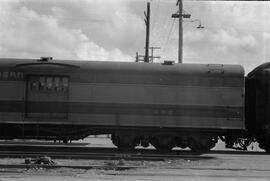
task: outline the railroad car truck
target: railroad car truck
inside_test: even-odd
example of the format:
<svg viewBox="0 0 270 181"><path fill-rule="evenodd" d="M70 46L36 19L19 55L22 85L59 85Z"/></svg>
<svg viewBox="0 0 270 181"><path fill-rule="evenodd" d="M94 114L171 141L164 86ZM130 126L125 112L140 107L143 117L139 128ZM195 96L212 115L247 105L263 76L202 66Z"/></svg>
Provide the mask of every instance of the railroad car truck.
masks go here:
<svg viewBox="0 0 270 181"><path fill-rule="evenodd" d="M167 151L177 146L183 148L188 147L195 151L207 151L214 147L219 137L223 138L227 144L233 144L245 129L244 112L244 98L245 80L243 67L239 65L207 64L176 64L170 63L154 64L123 62L75 61L54 60L50 58L32 59L9 59L1 58L0 63L0 139L29 138L64 141L82 139L90 135L111 134L112 142L120 149L131 149L139 145L146 147L151 144L160 151Z"/></svg>

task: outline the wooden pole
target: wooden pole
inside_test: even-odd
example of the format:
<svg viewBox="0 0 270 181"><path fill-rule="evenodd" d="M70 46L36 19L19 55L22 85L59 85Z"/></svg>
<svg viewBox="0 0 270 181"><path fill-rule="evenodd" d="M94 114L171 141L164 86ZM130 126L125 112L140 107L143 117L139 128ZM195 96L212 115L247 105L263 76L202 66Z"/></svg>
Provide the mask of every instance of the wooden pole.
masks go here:
<svg viewBox="0 0 270 181"><path fill-rule="evenodd" d="M146 32L146 37L145 52L145 56L144 61L148 63L149 61L149 41L150 25L150 2L148 2L147 5L147 13L144 12L145 16Z"/></svg>

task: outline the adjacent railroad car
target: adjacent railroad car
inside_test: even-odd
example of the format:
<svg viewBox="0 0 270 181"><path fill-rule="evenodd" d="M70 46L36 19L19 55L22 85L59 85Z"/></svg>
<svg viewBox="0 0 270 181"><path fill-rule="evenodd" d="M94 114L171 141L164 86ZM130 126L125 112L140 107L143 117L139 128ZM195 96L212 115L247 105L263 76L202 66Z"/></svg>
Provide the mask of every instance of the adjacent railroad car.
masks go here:
<svg viewBox="0 0 270 181"><path fill-rule="evenodd" d="M38 60L14 59L0 59L0 135L2 139L25 138L30 138L60 140L70 140L81 139L89 135L102 134L112 134L112 142L120 148L133 148L138 145L146 146L150 143L160 150L169 150L176 146L184 148L189 147L197 152L211 149L217 141L218 136L225 137L245 129L244 114L244 71L242 66L238 65L194 64L154 64L119 62L71 61L62 61L43 58Z"/></svg>
<svg viewBox="0 0 270 181"><path fill-rule="evenodd" d="M246 80L246 127L251 135L259 142L259 146L264 149L268 152L270 152L270 63L266 63L259 66L247 75Z"/></svg>

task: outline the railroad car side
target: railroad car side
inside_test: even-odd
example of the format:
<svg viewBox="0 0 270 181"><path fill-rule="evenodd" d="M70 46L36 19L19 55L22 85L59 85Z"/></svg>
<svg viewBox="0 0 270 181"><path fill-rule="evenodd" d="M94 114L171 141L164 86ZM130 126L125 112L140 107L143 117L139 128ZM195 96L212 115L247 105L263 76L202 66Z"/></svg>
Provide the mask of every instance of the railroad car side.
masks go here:
<svg viewBox="0 0 270 181"><path fill-rule="evenodd" d="M257 142L259 142L260 147L270 153L270 64L266 63L259 66L247 75L246 82L246 121L246 126L248 130L249 134L256 138Z"/></svg>
<svg viewBox="0 0 270 181"><path fill-rule="evenodd" d="M123 69L119 71L92 71L90 70L83 75L73 75L70 87L70 113L69 115L72 120L79 118L82 124L122 126L168 127L186 128L233 129L243 129L243 105L244 101L243 94L243 87L244 83L242 71L237 75L230 76L228 72L224 73L223 71L228 71L221 68L216 72L207 72L211 69L205 65L200 73L196 72L182 73L168 73L170 68L164 67L165 72L141 72L131 71L127 72ZM87 80L81 80L80 76L90 78ZM73 122L80 123L78 120Z"/></svg>
<svg viewBox="0 0 270 181"><path fill-rule="evenodd" d="M93 126L103 126L111 129L113 143L119 147L128 147L132 148L138 144L148 145L150 143L159 149L168 149L176 145L186 148L187 142L193 150L200 149L209 149L214 145L219 135L233 134L233 129L236 132L244 129L244 72L242 66L218 65L186 65L167 67L163 65L152 65L151 69L145 69L133 63L134 68L127 67L121 64L115 65L110 65L110 68L95 66L95 69L91 69L84 73L73 74L70 90L71 111L69 115L73 122Z"/></svg>

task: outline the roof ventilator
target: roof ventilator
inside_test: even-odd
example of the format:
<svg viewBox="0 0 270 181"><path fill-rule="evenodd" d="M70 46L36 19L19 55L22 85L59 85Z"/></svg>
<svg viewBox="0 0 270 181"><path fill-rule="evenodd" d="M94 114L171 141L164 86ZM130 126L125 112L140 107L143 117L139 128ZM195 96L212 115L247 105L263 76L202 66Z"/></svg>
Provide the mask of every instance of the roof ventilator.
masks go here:
<svg viewBox="0 0 270 181"><path fill-rule="evenodd" d="M48 61L53 60L53 57L39 57L41 58L36 61L41 62L50 62Z"/></svg>
<svg viewBox="0 0 270 181"><path fill-rule="evenodd" d="M164 65L174 65L175 63L175 62L170 60L166 60L161 64Z"/></svg>

